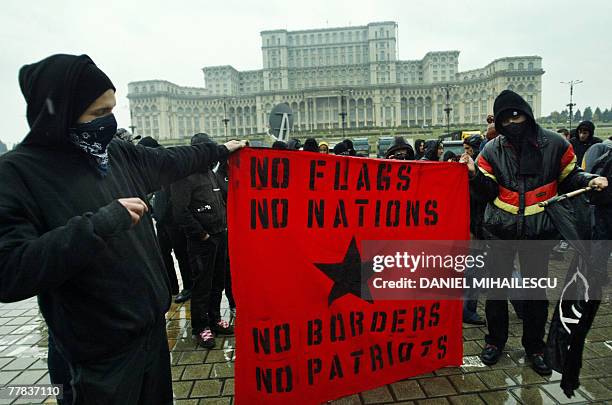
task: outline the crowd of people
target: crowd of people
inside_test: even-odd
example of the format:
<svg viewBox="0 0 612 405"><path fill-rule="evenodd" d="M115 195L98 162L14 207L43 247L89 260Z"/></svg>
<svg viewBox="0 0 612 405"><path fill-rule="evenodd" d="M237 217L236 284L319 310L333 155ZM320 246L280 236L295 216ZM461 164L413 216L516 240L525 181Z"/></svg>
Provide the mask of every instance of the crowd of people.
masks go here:
<svg viewBox="0 0 612 405"><path fill-rule="evenodd" d="M191 325L193 338L206 349L215 347L215 336L233 334L233 327L220 316L223 291L229 302L232 317L236 319L236 304L232 296L226 218L228 155L246 145L244 141L230 141L220 146L204 133L194 134L189 146L165 148L149 137L140 140L139 145L119 139L113 109L116 103L115 86L88 56L54 55L20 69L19 83L27 104L27 119L31 129L23 141L0 159L0 301L11 302L36 296L49 331L49 370L52 383L64 384L64 403L172 403L172 387L165 319L172 298L177 303L191 300ZM470 231L472 239L481 241L537 239L561 239L537 204L559 193L589 186L600 201L594 212L594 223L601 225L595 238L608 240L606 258L610 253L611 230L610 164L600 171L601 160L611 155L612 141L594 138L595 126L589 122L580 122L573 137L567 130L556 133L539 127L529 106L517 93L505 90L496 99L485 138L475 135L463 140L464 153L459 156L447 155L440 140L416 140L413 145L397 136L384 158L406 161L453 161L468 166L470 190ZM515 306L523 320L523 344L532 367L543 376L551 373L542 356L548 303L545 296L531 296ZM496 364L508 338L507 295L488 295L485 310L488 333L481 357L484 364ZM521 276L543 275L547 272L549 251L530 256L512 242L492 255L492 265L508 276L514 272L514 256L518 253ZM302 145L299 139L273 142L272 148L359 157L350 138L332 146L309 137ZM485 325L485 321L477 312L478 293L464 297L464 322ZM180 291L171 251L177 258L183 287Z"/></svg>

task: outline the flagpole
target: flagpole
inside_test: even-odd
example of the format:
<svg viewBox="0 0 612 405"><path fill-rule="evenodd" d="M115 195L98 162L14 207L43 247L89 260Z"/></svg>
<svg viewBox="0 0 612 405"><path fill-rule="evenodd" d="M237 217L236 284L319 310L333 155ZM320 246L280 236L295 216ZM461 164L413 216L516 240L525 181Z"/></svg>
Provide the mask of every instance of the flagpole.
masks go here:
<svg viewBox="0 0 612 405"><path fill-rule="evenodd" d="M582 188L568 193L553 197L552 198L545 201L539 203L538 206L542 207L546 207L550 205L582 194L593 189L592 187L588 186L589 187Z"/></svg>

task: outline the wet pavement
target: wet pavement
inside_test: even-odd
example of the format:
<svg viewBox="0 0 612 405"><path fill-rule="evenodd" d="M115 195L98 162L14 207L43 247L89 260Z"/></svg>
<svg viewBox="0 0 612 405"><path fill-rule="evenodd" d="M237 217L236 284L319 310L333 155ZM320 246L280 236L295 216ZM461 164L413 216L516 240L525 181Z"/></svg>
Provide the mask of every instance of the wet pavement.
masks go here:
<svg viewBox="0 0 612 405"><path fill-rule="evenodd" d="M510 317L510 335L504 355L497 365L490 367L483 365L478 357L483 345L486 328L464 325L464 363L462 367L451 367L330 402L338 405L399 403L421 405L456 404L551 404L612 403L612 303L608 301L602 304L586 342L580 388L572 399L566 398L559 387L560 375L556 372L550 377L541 377L526 366L521 342L522 324L512 311ZM230 405L233 401L234 383L235 337L218 338L216 348L211 351L196 347L191 338L189 303L172 305L166 317L169 345L171 352L173 385L177 404L205 404ZM50 384L47 369L47 330L38 309L36 298L21 302L0 305L0 385ZM229 310L224 299L223 313L224 319L229 319ZM38 403L56 403L52 397ZM31 402L17 400L12 402L16 404ZM0 404L11 403L1 399Z"/></svg>

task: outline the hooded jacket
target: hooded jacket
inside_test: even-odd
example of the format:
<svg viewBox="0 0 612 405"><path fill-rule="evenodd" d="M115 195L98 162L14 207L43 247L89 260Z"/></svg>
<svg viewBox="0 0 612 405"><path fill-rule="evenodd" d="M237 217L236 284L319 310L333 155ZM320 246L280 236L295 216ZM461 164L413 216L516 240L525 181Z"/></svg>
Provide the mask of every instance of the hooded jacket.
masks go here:
<svg viewBox="0 0 612 405"><path fill-rule="evenodd" d="M199 239L205 234L213 235L222 232L227 228L225 204L222 189L218 178L212 169L215 165L211 164L210 166L183 179L171 184L171 202L174 221L185 233L190 239ZM217 145L205 134L196 134L192 139L192 144Z"/></svg>
<svg viewBox="0 0 612 405"><path fill-rule="evenodd" d="M586 152L591 146L603 141L599 138L594 136L595 129L595 125L590 121L582 121L576 128L576 133L575 137L571 138L570 141L574 149L576 156L578 165L582 167L582 161L584 156ZM585 142L580 141L579 134L580 129L585 129L589 132L589 136Z"/></svg>
<svg viewBox="0 0 612 405"><path fill-rule="evenodd" d="M65 140L70 122L71 99L70 90L78 78L78 64L93 63L87 56L66 56L59 59L42 61L35 74L30 74L22 86L28 102L28 119L32 127L24 142L0 158L0 298L1 302L12 302L38 295L39 307L60 352L71 363L107 358L121 350L126 350L163 318L170 305L169 283L156 240L150 215L146 213L137 225L132 226L129 213L116 199L138 197L145 201L148 194L229 154L226 148L204 145L159 149L151 149L114 138L107 148L112 170L102 179L87 161L88 156ZM38 97L50 100L54 108L50 111L48 102L39 102Z"/></svg>
<svg viewBox="0 0 612 405"><path fill-rule="evenodd" d="M439 161L438 153L438 149L442 141L438 140L429 140L425 142L425 148L424 153L421 159L419 160L435 161Z"/></svg>
<svg viewBox="0 0 612 405"><path fill-rule="evenodd" d="M388 159L391 155L395 154L399 150L406 149L408 157L407 161L408 160L414 160L415 154L414 150L410 144L406 142L404 138L400 136L396 136L393 143L387 150L385 154L385 158Z"/></svg>
<svg viewBox="0 0 612 405"><path fill-rule="evenodd" d="M567 141L554 132L543 129L535 122L531 108L517 93L506 90L497 97L494 108L496 129L500 135L487 143L476 162L477 167L476 174L470 181L471 191L487 203L483 225L485 238L498 239L558 239L559 235L542 207L537 204L557 195L558 191L565 192L585 187L594 176L583 172L577 165L573 149ZM503 133L500 117L509 109L519 111L526 115L528 122L535 133L535 141L542 158L542 171L535 175L523 176L519 175L519 155Z"/></svg>

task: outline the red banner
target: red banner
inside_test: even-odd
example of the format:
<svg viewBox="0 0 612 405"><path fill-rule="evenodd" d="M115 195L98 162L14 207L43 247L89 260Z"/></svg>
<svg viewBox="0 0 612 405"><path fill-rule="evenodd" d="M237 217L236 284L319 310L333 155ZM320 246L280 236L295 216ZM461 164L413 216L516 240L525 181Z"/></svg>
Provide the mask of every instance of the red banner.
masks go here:
<svg viewBox="0 0 612 405"><path fill-rule="evenodd" d="M444 367L460 365L462 360L462 310L460 301L375 301L361 298L361 264L369 259L362 256L361 242L368 240L452 240L469 238L469 200L466 167L456 163L410 162L327 155L308 152L247 148L233 155L230 162L230 181L228 215L229 241L234 293L238 309L236 336L235 397L238 404L316 404Z"/></svg>

